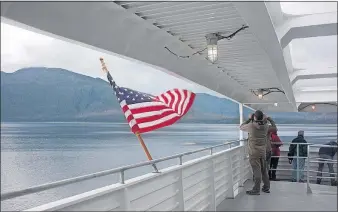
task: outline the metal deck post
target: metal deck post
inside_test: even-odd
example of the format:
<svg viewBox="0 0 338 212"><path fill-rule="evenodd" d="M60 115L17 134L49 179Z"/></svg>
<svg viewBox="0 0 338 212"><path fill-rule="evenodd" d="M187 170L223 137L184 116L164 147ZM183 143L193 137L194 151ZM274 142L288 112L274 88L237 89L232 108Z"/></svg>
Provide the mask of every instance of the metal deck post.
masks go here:
<svg viewBox="0 0 338 212"><path fill-rule="evenodd" d="M299 182L299 145L297 142L297 156L296 167L297 165L296 169L297 173L296 171L297 175L297 182Z"/></svg>
<svg viewBox="0 0 338 212"><path fill-rule="evenodd" d="M243 122L243 104L241 103L239 103L239 124L241 125ZM240 140L240 145L244 145L244 141L242 141L244 136L243 135L243 131L239 130L239 138L241 141Z"/></svg>
<svg viewBox="0 0 338 212"><path fill-rule="evenodd" d="M310 145L307 145L307 194L311 194L312 192L310 185L310 175L309 177L310 173Z"/></svg>

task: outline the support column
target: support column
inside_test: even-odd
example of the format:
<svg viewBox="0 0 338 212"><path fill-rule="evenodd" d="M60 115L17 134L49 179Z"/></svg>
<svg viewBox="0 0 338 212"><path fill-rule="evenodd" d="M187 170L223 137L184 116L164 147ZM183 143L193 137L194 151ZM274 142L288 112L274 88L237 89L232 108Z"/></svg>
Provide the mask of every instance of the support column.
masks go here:
<svg viewBox="0 0 338 212"><path fill-rule="evenodd" d="M243 104L241 103L239 103L239 124L241 125L243 122ZM243 131L240 130L239 133L239 139L241 140L245 137L243 135ZM244 141L241 141L240 140L240 145L244 145Z"/></svg>

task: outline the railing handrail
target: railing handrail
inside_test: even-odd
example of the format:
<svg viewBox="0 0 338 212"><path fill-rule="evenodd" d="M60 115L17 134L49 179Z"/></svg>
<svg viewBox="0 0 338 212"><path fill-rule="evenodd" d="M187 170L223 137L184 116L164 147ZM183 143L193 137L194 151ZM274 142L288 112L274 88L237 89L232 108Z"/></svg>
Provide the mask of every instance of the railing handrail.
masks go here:
<svg viewBox="0 0 338 212"><path fill-rule="evenodd" d="M325 144L321 144L307 143L299 143L285 142L279 143L281 142L269 142L272 144L287 145L309 145L313 147L327 147L338 148L338 146L329 145Z"/></svg>
<svg viewBox="0 0 338 212"><path fill-rule="evenodd" d="M207 150L211 150L212 155L212 149L232 144L238 142L246 140L244 139L240 140L231 140L222 144L217 145L183 153L170 156L154 160L139 163L120 167L93 173L76 177L66 179L52 182L39 185L30 187L25 189L21 189L13 191L1 193L1 201L18 197L43 191L58 187L64 186L70 184L81 182L87 180L112 174L121 173L121 176L124 176L124 171L145 166L154 164L173 159L180 158L180 162L183 156L190 155L195 153L202 152ZM123 182L124 184L124 179Z"/></svg>

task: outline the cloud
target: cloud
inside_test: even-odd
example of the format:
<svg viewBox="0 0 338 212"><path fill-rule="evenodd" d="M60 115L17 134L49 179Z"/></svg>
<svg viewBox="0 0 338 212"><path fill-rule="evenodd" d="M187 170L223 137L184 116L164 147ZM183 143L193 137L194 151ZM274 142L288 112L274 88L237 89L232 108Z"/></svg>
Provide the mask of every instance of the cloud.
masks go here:
<svg viewBox="0 0 338 212"><path fill-rule="evenodd" d="M284 13L293 15L297 15L312 14L317 13L332 12L336 12L337 10L337 2L280 2L282 10Z"/></svg>
<svg viewBox="0 0 338 212"><path fill-rule="evenodd" d="M52 67L63 68L78 73L93 77L97 77L105 79L105 76L101 69L99 58L103 57L109 70L119 85L146 92L156 95L172 88L183 88L191 90L195 92L201 92L223 97L222 95L201 86L176 77L155 69L149 66L90 49L85 47L57 39L6 24L1 22L1 70L10 73L22 68L29 67Z"/></svg>

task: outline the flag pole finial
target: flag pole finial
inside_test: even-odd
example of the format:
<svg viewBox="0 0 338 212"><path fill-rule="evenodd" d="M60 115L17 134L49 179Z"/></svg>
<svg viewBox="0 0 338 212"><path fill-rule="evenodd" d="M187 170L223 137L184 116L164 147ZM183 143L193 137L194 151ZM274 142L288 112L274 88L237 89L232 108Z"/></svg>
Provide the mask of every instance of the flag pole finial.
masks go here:
<svg viewBox="0 0 338 212"><path fill-rule="evenodd" d="M100 56L101 67L102 65L102 70L106 73L108 73L108 70L106 66L103 58L101 57Z"/></svg>

